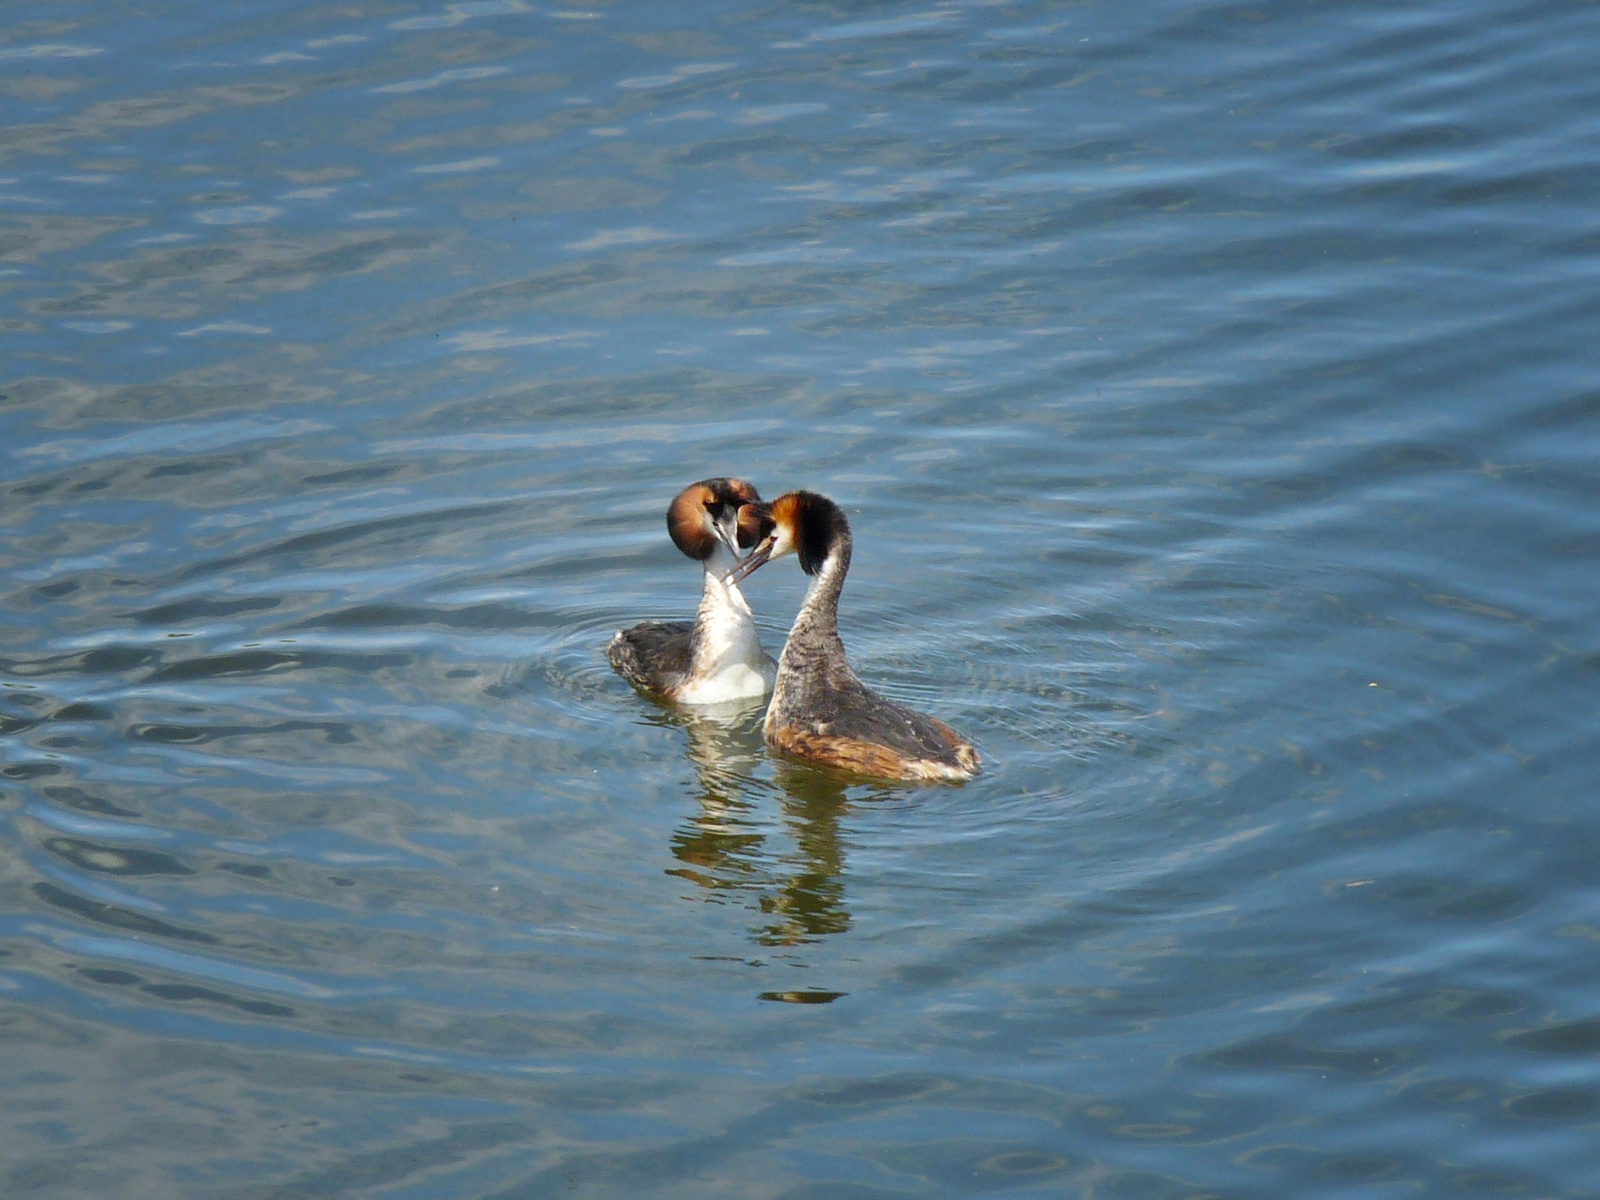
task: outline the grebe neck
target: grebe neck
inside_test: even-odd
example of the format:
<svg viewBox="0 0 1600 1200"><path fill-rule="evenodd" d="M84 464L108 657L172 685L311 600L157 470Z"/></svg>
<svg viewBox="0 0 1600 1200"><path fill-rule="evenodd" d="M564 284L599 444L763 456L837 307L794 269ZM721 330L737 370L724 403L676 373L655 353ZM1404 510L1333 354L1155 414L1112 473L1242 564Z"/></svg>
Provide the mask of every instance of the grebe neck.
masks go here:
<svg viewBox="0 0 1600 1200"><path fill-rule="evenodd" d="M762 657L752 611L738 586L724 581L721 563L713 560L706 562L702 596L691 641L691 674L698 678L714 674L731 662L759 662Z"/></svg>
<svg viewBox="0 0 1600 1200"><path fill-rule="evenodd" d="M846 532L834 541L811 583L791 631L791 640L838 642L841 658L843 653L837 630L837 619L839 599L851 561L852 539Z"/></svg>

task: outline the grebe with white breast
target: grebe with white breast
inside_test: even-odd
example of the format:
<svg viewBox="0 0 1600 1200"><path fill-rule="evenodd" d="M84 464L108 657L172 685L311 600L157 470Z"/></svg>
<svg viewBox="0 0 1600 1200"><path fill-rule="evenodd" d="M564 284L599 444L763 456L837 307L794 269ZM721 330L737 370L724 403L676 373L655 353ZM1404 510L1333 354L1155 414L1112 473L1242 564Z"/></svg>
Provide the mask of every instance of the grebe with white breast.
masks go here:
<svg viewBox="0 0 1600 1200"><path fill-rule="evenodd" d="M724 579L738 563L737 522L741 505L760 502L756 488L740 479L714 478L692 484L677 495L667 509L667 528L678 550L704 567L703 593L695 621L646 621L616 633L607 648L607 657L614 669L635 687L651 695L688 704L714 704L763 696L772 688L776 663L761 649L751 610L737 585Z"/></svg>
<svg viewBox="0 0 1600 1200"><path fill-rule="evenodd" d="M794 552L804 573L814 577L778 661L777 676L764 724L766 743L781 754L872 777L924 781L964 781L979 772L980 760L975 748L942 721L883 698L860 681L849 664L837 627L838 602L851 559L852 537L844 512L830 499L813 492L795 490L767 504L753 503L740 508L737 541L754 547L728 579L735 584L768 561Z"/></svg>

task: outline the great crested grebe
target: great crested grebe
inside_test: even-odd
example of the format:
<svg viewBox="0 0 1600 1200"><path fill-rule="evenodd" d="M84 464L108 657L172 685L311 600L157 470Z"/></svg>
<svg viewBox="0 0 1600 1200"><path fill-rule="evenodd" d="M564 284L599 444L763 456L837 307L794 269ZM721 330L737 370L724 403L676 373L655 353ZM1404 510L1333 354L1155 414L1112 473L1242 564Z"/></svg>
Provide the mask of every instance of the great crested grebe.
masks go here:
<svg viewBox="0 0 1600 1200"><path fill-rule="evenodd" d="M693 483L677 495L667 509L667 528L678 550L704 567L703 593L695 622L646 621L616 633L607 648L607 658L615 670L638 689L659 697L689 704L712 704L763 696L773 687L775 661L762 651L750 608L736 584L724 580L738 562L737 525L741 505L760 502L754 486L739 479L715 478Z"/></svg>
<svg viewBox="0 0 1600 1200"><path fill-rule="evenodd" d="M781 654L773 694L764 723L765 740L778 753L873 777L925 781L964 781L980 771L977 751L950 727L932 717L885 699L861 682L849 664L837 627L838 602L851 559L852 537L844 512L830 499L811 491L794 491L767 504L753 503L740 509L738 542L755 546L728 579L735 584L768 561L794 552L804 573L814 577Z"/></svg>

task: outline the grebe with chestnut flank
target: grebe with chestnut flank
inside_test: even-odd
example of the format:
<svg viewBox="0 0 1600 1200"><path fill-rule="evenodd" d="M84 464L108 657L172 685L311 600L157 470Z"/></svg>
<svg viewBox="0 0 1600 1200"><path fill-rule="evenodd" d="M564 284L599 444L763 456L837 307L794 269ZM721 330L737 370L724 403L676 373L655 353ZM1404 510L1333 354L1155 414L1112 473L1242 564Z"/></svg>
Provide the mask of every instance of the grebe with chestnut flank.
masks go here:
<svg viewBox="0 0 1600 1200"><path fill-rule="evenodd" d="M837 627L838 601L851 559L852 537L844 512L830 499L807 490L783 494L768 505L756 503L740 508L738 541L755 546L728 579L736 584L766 562L794 552L812 581L780 656L774 688L763 727L767 743L781 754L873 777L925 781L963 781L981 769L977 750L948 726L934 718L881 697L859 680L850 666Z"/></svg>
<svg viewBox="0 0 1600 1200"><path fill-rule="evenodd" d="M614 669L635 687L651 695L688 704L712 704L764 696L772 686L776 668L773 659L762 651L750 608L737 585L724 579L738 563L737 522L740 505L760 502L755 487L740 479L713 478L690 485L677 495L667 509L667 527L674 544L685 555L702 563L704 570L703 594L695 622L646 621L616 633L607 648L607 657Z"/></svg>

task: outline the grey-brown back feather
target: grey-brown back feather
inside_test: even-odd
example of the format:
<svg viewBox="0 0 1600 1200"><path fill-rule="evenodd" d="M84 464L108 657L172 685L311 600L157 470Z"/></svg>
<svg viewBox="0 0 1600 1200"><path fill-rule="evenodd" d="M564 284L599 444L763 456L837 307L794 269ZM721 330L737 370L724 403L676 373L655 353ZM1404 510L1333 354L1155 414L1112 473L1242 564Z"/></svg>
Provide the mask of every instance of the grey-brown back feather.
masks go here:
<svg viewBox="0 0 1600 1200"><path fill-rule="evenodd" d="M691 668L694 623L685 621L645 621L615 634L607 649L607 657L613 668L631 684L645 691L665 695L681 684Z"/></svg>
<svg viewBox="0 0 1600 1200"><path fill-rule="evenodd" d="M808 733L881 744L904 756L959 765L958 752L964 745L948 726L920 712L882 697L862 682L849 667L840 646L838 655L790 653L790 669L796 673L785 689L783 710L775 715L779 724L792 726Z"/></svg>

